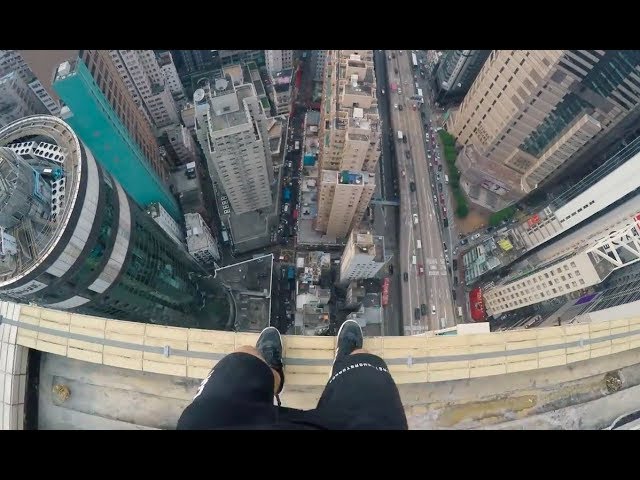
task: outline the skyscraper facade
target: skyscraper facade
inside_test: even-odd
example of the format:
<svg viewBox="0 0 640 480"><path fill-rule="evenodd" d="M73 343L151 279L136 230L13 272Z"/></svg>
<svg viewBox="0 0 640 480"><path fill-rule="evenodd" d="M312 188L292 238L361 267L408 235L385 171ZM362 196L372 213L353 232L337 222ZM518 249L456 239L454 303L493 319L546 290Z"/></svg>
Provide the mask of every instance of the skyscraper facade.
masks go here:
<svg viewBox="0 0 640 480"><path fill-rule="evenodd" d="M327 58L319 134L320 141L319 160L319 181L320 193L315 230L340 238L346 237L351 229L360 222L375 188L375 173L380 155L380 124L372 50L332 50L327 52Z"/></svg>
<svg viewBox="0 0 640 480"><path fill-rule="evenodd" d="M56 115L60 113L60 105L51 96L31 69L21 54L15 50L0 50L0 77L12 72L16 72L21 79L28 87L40 100L51 114Z"/></svg>
<svg viewBox="0 0 640 480"><path fill-rule="evenodd" d="M166 158L162 156L151 125L138 108L106 50L81 50L78 58L62 64L56 71L53 87L65 104L61 114L101 163L119 182L137 203L142 207L154 202L160 202L176 221L181 221L182 217L178 203L168 186L169 165Z"/></svg>
<svg viewBox="0 0 640 480"><path fill-rule="evenodd" d="M440 61L434 76L436 90L435 92L437 101L444 103L452 102L461 99L468 91L490 53L490 50L448 50L444 55Z"/></svg>
<svg viewBox="0 0 640 480"><path fill-rule="evenodd" d="M31 302L58 309L147 323L208 328L224 328L227 322L228 305L224 291L206 275L184 248L177 248L175 243L126 193L115 178L95 160L91 152L65 121L55 117L43 115L24 118L0 129L0 232L2 236L0 262L0 297L22 303Z"/></svg>
<svg viewBox="0 0 640 480"><path fill-rule="evenodd" d="M293 50L264 50L267 71L271 77L282 70L291 69L293 66Z"/></svg>
<svg viewBox="0 0 640 480"><path fill-rule="evenodd" d="M210 174L217 190L222 190L228 198L231 208L236 215L269 207L272 205L271 183L273 179L273 172L267 127L267 118L252 83L237 85L228 77L215 80L213 85L205 84L194 93L198 140L207 160Z"/></svg>
<svg viewBox="0 0 640 480"><path fill-rule="evenodd" d="M25 83L16 71L0 76L0 127L29 115L49 113L46 107L31 89Z"/></svg>
<svg viewBox="0 0 640 480"><path fill-rule="evenodd" d="M639 113L640 83L636 73L640 65L640 50L610 50L494 50L490 55L459 108L448 120L448 129L465 148L460 155L458 163L462 175L461 184L473 201L493 210L501 209L554 178L571 164L585 158L599 142L629 118L636 119Z"/></svg>
<svg viewBox="0 0 640 480"><path fill-rule="evenodd" d="M169 125L176 124L180 121L179 114L169 86L153 50L110 50L109 53L114 64L135 102L154 127L159 128Z"/></svg>

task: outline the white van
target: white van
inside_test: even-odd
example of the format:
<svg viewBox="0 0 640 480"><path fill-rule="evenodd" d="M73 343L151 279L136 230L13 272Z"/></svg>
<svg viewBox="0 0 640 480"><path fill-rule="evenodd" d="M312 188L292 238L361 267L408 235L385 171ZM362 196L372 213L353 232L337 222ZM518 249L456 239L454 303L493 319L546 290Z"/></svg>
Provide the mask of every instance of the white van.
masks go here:
<svg viewBox="0 0 640 480"><path fill-rule="evenodd" d="M462 307L460 306L457 307L458 314L461 318L463 316Z"/></svg>
<svg viewBox="0 0 640 480"><path fill-rule="evenodd" d="M421 240L417 240L417 249L421 249Z"/></svg>
<svg viewBox="0 0 640 480"><path fill-rule="evenodd" d="M414 254L414 256L412 256L412 264L415 265L417 264L417 258Z"/></svg>
<svg viewBox="0 0 640 480"><path fill-rule="evenodd" d="M445 183L448 184L449 182L448 175L445 174L444 176L445 178Z"/></svg>
<svg viewBox="0 0 640 480"><path fill-rule="evenodd" d="M402 131L398 130L398 139L401 140L403 139L403 135Z"/></svg>

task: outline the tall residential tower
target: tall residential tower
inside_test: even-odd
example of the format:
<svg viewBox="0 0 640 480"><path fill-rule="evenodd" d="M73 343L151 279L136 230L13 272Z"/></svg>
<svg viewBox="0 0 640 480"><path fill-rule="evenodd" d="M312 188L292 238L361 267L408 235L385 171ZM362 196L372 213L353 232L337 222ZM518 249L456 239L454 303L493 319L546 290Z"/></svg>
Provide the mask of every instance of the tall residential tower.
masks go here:
<svg viewBox="0 0 640 480"><path fill-rule="evenodd" d="M320 141L319 164L319 200L316 230L337 238L345 238L354 226L360 222L375 190L375 174L381 150L380 135L380 124L372 50L329 50L327 58L319 134Z"/></svg>

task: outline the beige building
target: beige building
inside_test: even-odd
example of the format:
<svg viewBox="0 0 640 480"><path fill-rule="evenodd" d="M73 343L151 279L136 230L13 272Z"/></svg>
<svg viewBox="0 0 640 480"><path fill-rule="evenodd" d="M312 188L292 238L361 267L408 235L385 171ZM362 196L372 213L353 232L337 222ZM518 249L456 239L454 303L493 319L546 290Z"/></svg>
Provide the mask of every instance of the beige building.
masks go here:
<svg viewBox="0 0 640 480"><path fill-rule="evenodd" d="M163 71L153 50L110 50L109 53L118 71L134 100L148 120L157 128L161 128L165 126L179 123L179 114L169 86Z"/></svg>
<svg viewBox="0 0 640 480"><path fill-rule="evenodd" d="M293 50L266 50L264 51L266 67L270 76L274 76L278 72L293 68Z"/></svg>
<svg viewBox="0 0 640 480"><path fill-rule="evenodd" d="M610 272L609 270L600 271L593 255L584 252L553 263L549 266L490 289L484 293L485 305L488 313L494 315L524 307L584 289L600 283Z"/></svg>
<svg viewBox="0 0 640 480"><path fill-rule="evenodd" d="M269 143L268 120L256 93L253 83L243 83L239 79L237 86L232 80L231 74L227 74L226 78L216 79L213 85L206 84L194 93L197 138L207 160L215 191L221 191L226 195L235 215L272 207L271 183L273 179L273 168Z"/></svg>
<svg viewBox="0 0 640 480"><path fill-rule="evenodd" d="M340 171L328 170L322 170L320 174L318 206L318 213L316 221L316 229L336 238L346 238L352 228L356 226L362 218L375 190L375 174L366 172L345 170Z"/></svg>
<svg viewBox="0 0 640 480"><path fill-rule="evenodd" d="M493 210L498 210L517 200L556 176L569 165L587 155L590 149L631 113L637 114L640 97L640 80L636 73L640 65L639 51L567 50L493 50L459 108L449 119L447 128L464 148L457 163L461 171L461 185L473 202Z"/></svg>
<svg viewBox="0 0 640 480"><path fill-rule="evenodd" d="M340 267L340 283L347 283L353 280L372 278L379 272L386 262L384 244L384 237L380 236L375 236L368 233L358 233L354 231L351 235L342 255Z"/></svg>
<svg viewBox="0 0 640 480"><path fill-rule="evenodd" d="M380 124L372 50L332 50L327 52L327 58L319 134L319 182L320 192L316 230L341 238L346 237L352 227L359 223L372 196L375 184L375 173L380 155ZM337 176L337 171L344 172Z"/></svg>

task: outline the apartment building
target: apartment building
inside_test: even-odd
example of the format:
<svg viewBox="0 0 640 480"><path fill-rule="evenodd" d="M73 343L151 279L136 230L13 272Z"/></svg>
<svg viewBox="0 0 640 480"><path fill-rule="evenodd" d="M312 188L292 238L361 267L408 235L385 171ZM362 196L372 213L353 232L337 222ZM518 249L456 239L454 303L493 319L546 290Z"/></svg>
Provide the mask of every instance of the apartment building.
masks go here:
<svg viewBox="0 0 640 480"><path fill-rule="evenodd" d="M0 78L12 72L16 72L19 77L38 98L47 109L50 114L57 115L60 113L60 105L48 92L27 63L21 53L15 50L0 50ZM26 98L26 94L20 95ZM53 74L52 70L49 75Z"/></svg>
<svg viewBox="0 0 640 480"><path fill-rule="evenodd" d="M341 258L340 271L340 283L347 283L353 280L374 278L386 263L384 244L384 237L372 235L368 233L360 233L353 231L350 236Z"/></svg>
<svg viewBox="0 0 640 480"><path fill-rule="evenodd" d="M42 102L20 77L17 71L14 71L0 77L0 127L8 124L14 121L29 115L42 114L49 114L48 110Z"/></svg>
<svg viewBox="0 0 640 480"><path fill-rule="evenodd" d="M179 113L164 74L153 50L110 50L109 53L112 60L134 100L143 113L150 121L155 128L160 128L172 124L178 123L180 119Z"/></svg>
<svg viewBox="0 0 640 480"><path fill-rule="evenodd" d="M195 92L194 97L197 137L207 160L215 191L228 197L231 208L236 215L272 206L271 184L273 176L266 115L252 83L235 85L229 74L224 78L216 79L213 85L207 84Z"/></svg>
<svg viewBox="0 0 640 480"><path fill-rule="evenodd" d="M458 162L461 173L461 184L473 202L493 210L499 210L556 177L570 165L588 157L592 151L604 138L618 134L619 129L640 116L640 79L636 73L640 63L640 50L493 50L489 56L459 108L448 120L447 128L464 148Z"/></svg>
<svg viewBox="0 0 640 480"><path fill-rule="evenodd" d="M341 171L327 170L322 170L318 184L318 214L316 220L316 230L324 232L328 235L338 239L346 238L351 230L356 227L363 217L375 190L375 174L369 172L345 170Z"/></svg>
<svg viewBox="0 0 640 480"><path fill-rule="evenodd" d="M275 76L279 72L283 70L292 69L293 67L293 50L265 50L264 52L266 65L269 76Z"/></svg>
<svg viewBox="0 0 640 480"><path fill-rule="evenodd" d="M330 50L327 54L326 80L323 85L323 96L319 134L320 143L319 154L319 180L320 192L316 230L338 237L346 237L350 229L361 220L372 194L375 183L375 173L380 155L380 122L376 92L376 84L372 50Z"/></svg>
<svg viewBox="0 0 640 480"><path fill-rule="evenodd" d="M327 50L312 50L311 57L311 61L314 74L313 80L317 82L321 82L324 80L324 76L326 56Z"/></svg>

